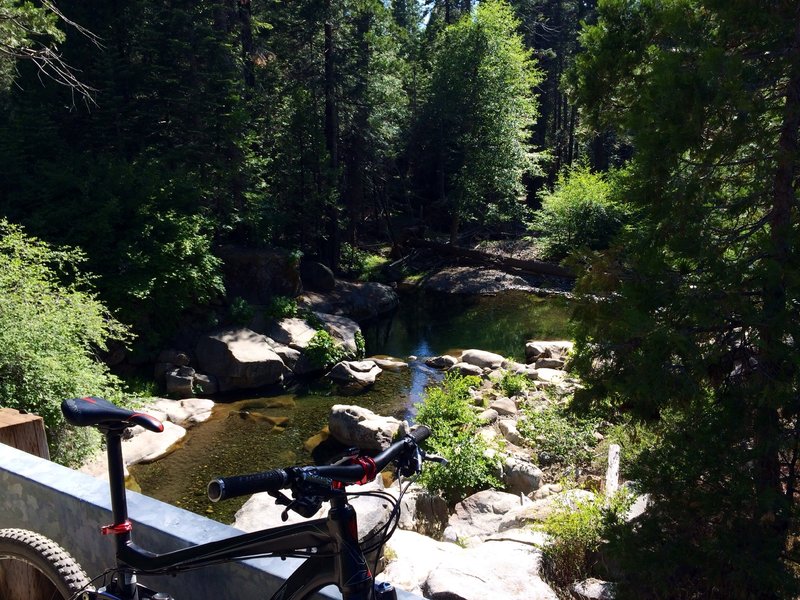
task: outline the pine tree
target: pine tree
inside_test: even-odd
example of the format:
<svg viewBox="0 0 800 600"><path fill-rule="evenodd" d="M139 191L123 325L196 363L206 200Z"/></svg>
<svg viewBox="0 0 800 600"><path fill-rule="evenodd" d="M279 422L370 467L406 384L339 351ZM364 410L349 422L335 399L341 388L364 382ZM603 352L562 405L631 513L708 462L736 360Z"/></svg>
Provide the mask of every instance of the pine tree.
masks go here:
<svg viewBox="0 0 800 600"><path fill-rule="evenodd" d="M418 179L423 186L422 193L430 199L431 206L446 212L450 219L451 241L455 241L461 223L477 220L486 222L519 216L524 196L522 177L534 169L534 159L529 141L536 110L533 88L540 80L539 72L516 31L518 23L507 3L494 1L481 3L476 10L445 30L435 49L428 99L416 130L420 138L420 159L416 166Z"/></svg>
<svg viewBox="0 0 800 600"><path fill-rule="evenodd" d="M595 391L609 402L651 420L660 418L661 442L640 464L638 478L654 504L637 526L621 535L635 550L635 568L630 568L627 597L794 598L797 580L788 562L797 525L800 360L798 230L798 131L800 127L800 7L796 3L724 2L715 0L645 1L608 0L599 4L600 21L583 34L586 53L579 58L580 90L595 124L628 136L636 152L617 189L637 224L613 252L596 258L581 283L582 299L577 362Z"/></svg>

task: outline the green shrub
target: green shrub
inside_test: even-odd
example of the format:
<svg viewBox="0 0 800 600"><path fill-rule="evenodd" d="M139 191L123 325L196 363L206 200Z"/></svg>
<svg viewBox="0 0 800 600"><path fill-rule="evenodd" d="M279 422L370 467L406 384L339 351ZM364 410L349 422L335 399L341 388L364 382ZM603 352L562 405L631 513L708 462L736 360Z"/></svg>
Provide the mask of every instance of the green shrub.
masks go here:
<svg viewBox="0 0 800 600"><path fill-rule="evenodd" d="M449 465L428 464L420 477L420 483L433 493L440 492L451 506L475 491L501 486L495 475L500 466L497 460L490 457L489 446L478 433L478 419L470 404L469 387L480 384L480 378L473 376L464 377L453 373L448 373L441 385L428 389L423 402L417 405L417 422L427 425L433 433L425 444L432 453L441 455L449 461Z"/></svg>
<svg viewBox="0 0 800 600"><path fill-rule="evenodd" d="M591 172L587 167L574 167L560 175L553 191L544 193L542 197L542 208L535 213L531 228L540 235L540 249L544 258L553 259L562 259L574 250L584 247L595 250L606 248L614 237L621 229L625 221L625 214L622 208L610 200L611 185L604 174Z"/></svg>
<svg viewBox="0 0 800 600"><path fill-rule="evenodd" d="M527 377L521 374L516 374L509 371L505 371L499 383L500 388L506 396L510 397L522 394L528 387L529 383Z"/></svg>
<svg viewBox="0 0 800 600"><path fill-rule="evenodd" d="M44 419L52 459L63 464L76 466L98 446L99 439L93 428L73 429L65 423L59 406L63 399L87 395L102 395L116 402L121 402L121 384L95 356L96 349L105 349L108 339L126 339L126 329L115 320L89 290L89 282L79 269L85 258L78 250L57 249L24 234L21 228L0 219L0 362L0 406L15 408L37 414Z"/></svg>
<svg viewBox="0 0 800 600"><path fill-rule="evenodd" d="M308 358L313 366L317 368L324 369L330 367L346 358L347 352L326 330L318 330L310 340L305 350L305 354Z"/></svg>
<svg viewBox="0 0 800 600"><path fill-rule="evenodd" d="M322 330L325 324L316 313L311 310L306 308L298 310L298 316L304 319L309 326L313 328L318 330Z"/></svg>
<svg viewBox="0 0 800 600"><path fill-rule="evenodd" d="M231 302L229 309L231 322L237 325L244 326L248 325L255 315L255 311L251 304L246 300L240 297L236 297Z"/></svg>
<svg viewBox="0 0 800 600"><path fill-rule="evenodd" d="M299 313L299 308L295 299L284 296L274 296L265 311L265 316L274 319L280 320L280 319L297 317Z"/></svg>
<svg viewBox="0 0 800 600"><path fill-rule="evenodd" d="M585 420L572 415L567 409L556 404L551 404L540 410L529 408L523 409L524 418L518 421L519 432L538 454L541 463L558 463L564 465L585 465L591 462L593 455L593 449L597 442L594 433L598 423L593 420Z"/></svg>
<svg viewBox="0 0 800 600"><path fill-rule="evenodd" d="M632 497L626 491L622 491L609 501L602 496L575 501L565 498L554 512L550 514L540 526L551 538L551 542L543 548L545 573L548 579L558 586L566 586L591 576L596 560L596 553L610 528L618 524L631 505Z"/></svg>
<svg viewBox="0 0 800 600"><path fill-rule="evenodd" d="M628 477L632 475L630 470L642 454L655 446L659 438L659 434L654 426L638 421L627 419L621 423L613 425L605 433L604 440L597 446L595 466L599 470L606 471L608 460L608 449L611 444L616 444L620 446L620 471L623 476Z"/></svg>
<svg viewBox="0 0 800 600"><path fill-rule="evenodd" d="M349 277L365 280L372 278L389 260L380 255L367 252L360 249L346 242L341 245L340 254L339 267L343 274Z"/></svg>
<svg viewBox="0 0 800 600"><path fill-rule="evenodd" d="M355 333L356 357L358 360L363 359L366 355L366 341L363 334L360 329Z"/></svg>

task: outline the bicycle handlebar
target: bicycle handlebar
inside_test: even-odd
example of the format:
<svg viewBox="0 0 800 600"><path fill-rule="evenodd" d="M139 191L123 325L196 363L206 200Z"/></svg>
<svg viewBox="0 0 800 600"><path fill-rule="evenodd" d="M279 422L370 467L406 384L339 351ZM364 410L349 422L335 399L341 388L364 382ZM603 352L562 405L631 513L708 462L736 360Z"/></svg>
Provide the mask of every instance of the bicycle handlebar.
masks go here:
<svg viewBox="0 0 800 600"><path fill-rule="evenodd" d="M306 481L320 479L320 483L328 480L351 484L373 479L377 474L402 455L405 451L416 450L418 444L425 440L432 433L428 427L420 425L402 439L394 443L369 461L348 465L293 467L286 469L276 469L245 475L218 478L209 482L207 491L209 499L215 502L230 498L262 492L274 493L290 487L298 480ZM371 468L370 462L375 465Z"/></svg>

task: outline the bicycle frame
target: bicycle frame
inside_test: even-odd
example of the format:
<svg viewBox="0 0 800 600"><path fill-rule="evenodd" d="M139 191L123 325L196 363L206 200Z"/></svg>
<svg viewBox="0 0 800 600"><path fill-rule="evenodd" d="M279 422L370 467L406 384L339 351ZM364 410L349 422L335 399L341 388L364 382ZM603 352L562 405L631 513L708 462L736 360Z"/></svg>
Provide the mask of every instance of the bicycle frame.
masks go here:
<svg viewBox="0 0 800 600"><path fill-rule="evenodd" d="M358 540L356 513L344 495L333 498L327 518L273 528L206 543L162 554L154 554L134 544L131 538L131 525L128 517L121 444L122 430L105 427L102 432L106 435L112 509L114 524L104 528L104 532L115 535L117 566L122 580L118 582L121 587L117 592L120 596L98 594L98 598L119 598L123 600L139 600L138 589L134 572L145 574L155 572L178 573L185 570L224 561L238 560L267 554L288 555L300 550L316 553L305 560L273 595L271 600L299 600L307 598L320 589L329 585L337 585L344 600L373 600L373 576Z"/></svg>

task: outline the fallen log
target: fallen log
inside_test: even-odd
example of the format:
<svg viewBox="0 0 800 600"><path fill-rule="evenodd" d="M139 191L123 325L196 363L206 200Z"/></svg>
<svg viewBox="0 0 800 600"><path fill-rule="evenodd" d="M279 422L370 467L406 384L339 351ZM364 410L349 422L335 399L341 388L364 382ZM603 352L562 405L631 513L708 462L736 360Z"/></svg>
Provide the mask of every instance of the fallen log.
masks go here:
<svg viewBox="0 0 800 600"><path fill-rule="evenodd" d="M575 275L570 271L558 265L536 260L518 259L461 247L431 241L419 238L411 238L404 241L406 246L433 250L442 255L464 259L503 270L515 270L533 274L575 279Z"/></svg>

